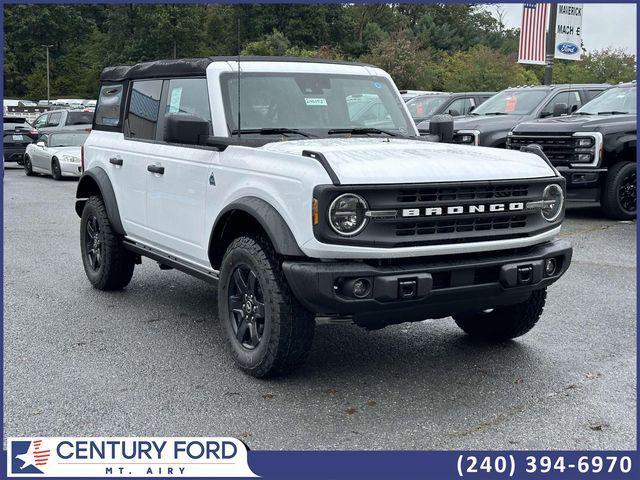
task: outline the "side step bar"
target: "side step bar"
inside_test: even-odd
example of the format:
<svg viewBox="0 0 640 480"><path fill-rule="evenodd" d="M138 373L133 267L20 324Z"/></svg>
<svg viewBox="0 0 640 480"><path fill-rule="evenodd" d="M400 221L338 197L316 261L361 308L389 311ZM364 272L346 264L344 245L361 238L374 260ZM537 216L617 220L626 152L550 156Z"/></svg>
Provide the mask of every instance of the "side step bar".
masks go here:
<svg viewBox="0 0 640 480"><path fill-rule="evenodd" d="M218 272L214 270L207 270L199 266L194 265L176 257L143 244L125 238L123 242L126 249L138 254L152 259L158 262L162 265L168 266L210 283L217 284L219 277Z"/></svg>

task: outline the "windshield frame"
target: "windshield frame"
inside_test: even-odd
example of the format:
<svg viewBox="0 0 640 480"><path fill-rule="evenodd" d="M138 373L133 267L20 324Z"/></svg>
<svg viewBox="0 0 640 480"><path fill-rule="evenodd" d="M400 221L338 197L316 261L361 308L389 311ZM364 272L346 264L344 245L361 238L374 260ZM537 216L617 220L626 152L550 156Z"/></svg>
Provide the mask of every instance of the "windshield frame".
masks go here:
<svg viewBox="0 0 640 480"><path fill-rule="evenodd" d="M240 78L253 77L290 77L312 75L334 78L357 79L382 83L388 89L398 109L400 116L405 123L406 133L397 128L383 128L392 131L400 138L414 138L419 136L415 123L408 111L405 103L392 80L388 76L332 72L288 71L274 71L269 72L263 71L243 70ZM237 118L234 118L233 108L238 108L231 102L237 102L236 96L231 97L229 85L231 80L237 80L238 72L227 72L220 72L219 82L224 112L226 135L235 136L233 132L237 131ZM337 137L328 133L330 130L349 128L345 125L335 125L325 128L302 128L298 126L274 126L264 125L264 129L283 128L298 129L315 137L322 138L333 138ZM254 128L244 126L241 118L242 135L261 135L257 133L245 133L244 130ZM305 137L292 134L286 139L291 140L299 140ZM350 128L358 128L358 126L354 125Z"/></svg>
<svg viewBox="0 0 640 480"><path fill-rule="evenodd" d="M606 107L596 107L594 111L590 111L595 105L599 105L606 96L612 96L616 94L611 92L622 91L627 91L636 90L636 86L614 86L604 91L585 104L579 109L572 114L575 115L596 115L600 112L612 111L617 109ZM633 104L633 109L623 114L633 115L637 115L637 106L635 101ZM637 102L637 90L636 92L636 100ZM592 107L589 109L585 108L587 107Z"/></svg>
<svg viewBox="0 0 640 480"><path fill-rule="evenodd" d="M497 93L483 102L477 107L474 110L471 114L475 116L486 115L492 115L496 114L495 111L484 112L493 100L502 95L518 93L541 93L542 95L534 107L525 112L499 113L499 115L530 115L543 105L544 101L549 96L549 91L545 89L534 88L528 89L521 89L507 89Z"/></svg>

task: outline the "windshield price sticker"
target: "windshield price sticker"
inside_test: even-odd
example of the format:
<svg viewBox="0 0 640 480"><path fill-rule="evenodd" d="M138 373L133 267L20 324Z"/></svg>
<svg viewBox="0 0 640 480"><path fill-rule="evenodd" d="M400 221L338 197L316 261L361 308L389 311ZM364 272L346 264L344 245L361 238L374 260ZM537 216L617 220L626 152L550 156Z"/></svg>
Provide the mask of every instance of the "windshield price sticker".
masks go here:
<svg viewBox="0 0 640 480"><path fill-rule="evenodd" d="M603 479L606 474L619 475L627 475L635 478L631 456L613 454L569 456L557 455L529 455L523 456L507 455L459 455L457 463L457 473L459 477L465 477L482 476L484 479L486 474L492 474L504 477L511 477L521 478L523 474L539 475L544 474L550 474L557 478L564 473L568 475L572 473L603 475Z"/></svg>

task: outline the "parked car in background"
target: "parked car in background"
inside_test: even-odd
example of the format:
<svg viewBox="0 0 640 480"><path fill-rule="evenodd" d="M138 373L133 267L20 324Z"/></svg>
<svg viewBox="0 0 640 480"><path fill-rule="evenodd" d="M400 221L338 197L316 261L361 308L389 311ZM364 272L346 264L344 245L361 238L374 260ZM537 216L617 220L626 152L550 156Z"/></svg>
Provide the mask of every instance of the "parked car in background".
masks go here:
<svg viewBox="0 0 640 480"><path fill-rule="evenodd" d="M539 118L556 117L574 112L610 86L606 84L568 84L545 86L539 85L510 88L502 91L487 100L468 115L454 119L454 134L452 143L505 148L507 135L518 123ZM428 120L417 125L420 131L425 131L429 129Z"/></svg>
<svg viewBox="0 0 640 480"><path fill-rule="evenodd" d="M570 200L591 202L598 201L607 215L616 219L631 219L636 217L637 210L636 163L637 116L636 99L636 82L619 85L608 90L569 116L520 123L509 134L506 148L517 149L532 144L539 145L550 160L567 180L567 195Z"/></svg>
<svg viewBox="0 0 640 480"><path fill-rule="evenodd" d="M71 110L63 109L49 111L37 117L33 124L34 128L41 134L59 130L83 130L90 131L93 120L94 110L89 108Z"/></svg>
<svg viewBox="0 0 640 480"><path fill-rule="evenodd" d="M400 92L402 98L405 102L416 96L421 95L442 93L440 92L431 91L411 90L402 90L398 91Z"/></svg>
<svg viewBox="0 0 640 480"><path fill-rule="evenodd" d="M51 174L55 180L59 180L64 176L78 177L82 174L81 159L81 147L88 136L89 132L59 131L60 132L42 134L36 142L27 146L24 159L24 168L27 176L39 173Z"/></svg>
<svg viewBox="0 0 640 480"><path fill-rule="evenodd" d="M417 123L430 119L432 116L440 114L448 114L454 116L459 116L468 114L497 92L468 92L452 93L444 92L442 93L433 93L415 96L406 102L408 108L413 119Z"/></svg>
<svg viewBox="0 0 640 480"><path fill-rule="evenodd" d="M3 158L4 162L15 162L21 165L27 145L34 141L35 136L32 136L33 127L22 117L3 116Z"/></svg>

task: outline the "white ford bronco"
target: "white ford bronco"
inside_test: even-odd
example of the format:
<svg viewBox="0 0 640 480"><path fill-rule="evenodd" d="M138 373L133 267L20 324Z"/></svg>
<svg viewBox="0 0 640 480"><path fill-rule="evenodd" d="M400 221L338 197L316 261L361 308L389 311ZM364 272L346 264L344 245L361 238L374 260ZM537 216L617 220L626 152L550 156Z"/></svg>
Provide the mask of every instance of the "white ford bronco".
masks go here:
<svg viewBox="0 0 640 480"><path fill-rule="evenodd" d="M528 332L541 317L548 287L569 268L573 248L558 237L564 213L565 181L535 146L528 152L461 146L436 141L452 133L451 119L433 118L430 136L421 138L391 77L380 69L370 65L291 58L220 57L150 62L104 69L92 131L83 147L83 173L77 189L76 211L81 218L81 249L85 272L95 289L114 290L125 288L142 256L218 285L218 314L238 367L258 378L283 373L301 364L310 350L316 320L350 322L371 330L397 323L452 316L459 327L472 336L491 341L508 340Z"/></svg>

